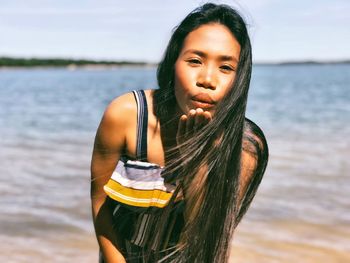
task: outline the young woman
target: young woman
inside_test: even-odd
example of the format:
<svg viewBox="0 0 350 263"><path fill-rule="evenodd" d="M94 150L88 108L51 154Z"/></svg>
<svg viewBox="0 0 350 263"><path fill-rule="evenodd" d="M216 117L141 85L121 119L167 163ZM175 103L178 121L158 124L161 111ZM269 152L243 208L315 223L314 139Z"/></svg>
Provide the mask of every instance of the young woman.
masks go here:
<svg viewBox="0 0 350 263"><path fill-rule="evenodd" d="M251 72L251 46L245 23L236 11L225 5L205 4L192 12L183 20L173 33L163 59L159 65L157 74L159 89L132 92L116 98L106 109L96 135L91 168L92 177L91 192L93 217L97 238L101 251L100 262L227 262L233 232L252 200L266 168L268 156L268 148L262 131L252 122L244 117Z"/></svg>

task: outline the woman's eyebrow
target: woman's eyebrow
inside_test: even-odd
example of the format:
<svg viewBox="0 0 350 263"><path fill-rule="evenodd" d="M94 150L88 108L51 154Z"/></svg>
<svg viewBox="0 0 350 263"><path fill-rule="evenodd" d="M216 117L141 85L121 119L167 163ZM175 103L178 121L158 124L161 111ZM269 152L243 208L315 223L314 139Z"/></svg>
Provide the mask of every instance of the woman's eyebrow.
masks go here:
<svg viewBox="0 0 350 263"><path fill-rule="evenodd" d="M198 55L198 56L206 58L207 56L207 54L205 52L198 50L193 49L189 49L184 52L184 55L188 53L190 53ZM232 56L226 55L220 55L218 59L218 60L223 61L232 61L236 63L238 63L238 59Z"/></svg>
<svg viewBox="0 0 350 263"><path fill-rule="evenodd" d="M234 56L223 55L221 56L219 56L220 61L231 61L237 63L238 63L238 62L237 58L233 57Z"/></svg>
<svg viewBox="0 0 350 263"><path fill-rule="evenodd" d="M185 51L184 54L191 53L195 54L202 57L207 57L206 53L205 52L193 49L189 49Z"/></svg>

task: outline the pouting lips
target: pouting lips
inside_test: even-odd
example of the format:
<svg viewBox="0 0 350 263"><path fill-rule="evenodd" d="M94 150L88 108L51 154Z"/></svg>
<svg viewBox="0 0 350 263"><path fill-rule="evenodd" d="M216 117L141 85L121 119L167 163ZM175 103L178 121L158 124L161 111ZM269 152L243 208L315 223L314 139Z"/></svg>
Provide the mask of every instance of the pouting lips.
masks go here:
<svg viewBox="0 0 350 263"><path fill-rule="evenodd" d="M205 103L211 104L215 104L215 102L208 94L204 93L200 93L196 95L191 98L192 100Z"/></svg>
<svg viewBox="0 0 350 263"><path fill-rule="evenodd" d="M192 104L197 108L202 108L207 109L205 108L210 108L214 107L216 103L208 94L204 93L199 93L191 98Z"/></svg>

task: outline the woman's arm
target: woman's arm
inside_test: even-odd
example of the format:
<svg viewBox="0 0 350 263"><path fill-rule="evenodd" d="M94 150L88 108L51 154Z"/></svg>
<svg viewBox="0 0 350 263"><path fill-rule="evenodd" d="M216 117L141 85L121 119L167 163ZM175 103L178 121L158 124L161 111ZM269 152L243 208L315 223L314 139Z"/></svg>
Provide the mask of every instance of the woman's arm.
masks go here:
<svg viewBox="0 0 350 263"><path fill-rule="evenodd" d="M256 193L258 187L261 181L265 171L267 165L269 153L267 144L266 139L262 131L255 123L248 119L245 120L243 139L242 146L241 167L241 171L239 183L239 187L238 202L240 206L239 212L236 224L238 224L248 209Z"/></svg>
<svg viewBox="0 0 350 263"><path fill-rule="evenodd" d="M91 164L91 192L92 212L94 225L97 239L104 258L104 262L126 262L121 252L123 248L123 237L119 235L113 227L112 214L109 203L106 200L106 195L103 188L110 178L119 160L121 154L125 148L126 135L128 131L129 121L134 111L132 103L133 97L129 93L113 101L107 108L102 119L96 134Z"/></svg>

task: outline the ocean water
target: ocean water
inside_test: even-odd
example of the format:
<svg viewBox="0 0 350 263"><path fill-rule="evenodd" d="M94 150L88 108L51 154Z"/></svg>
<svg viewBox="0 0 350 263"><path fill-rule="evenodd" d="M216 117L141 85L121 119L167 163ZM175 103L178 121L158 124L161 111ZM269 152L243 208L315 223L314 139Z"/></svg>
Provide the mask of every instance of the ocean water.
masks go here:
<svg viewBox="0 0 350 263"><path fill-rule="evenodd" d="M0 70L0 79L0 262L46 262L97 262L98 249L94 235L89 198L90 178L89 167L94 136L104 109L114 97L134 89L156 88L155 68L121 68L97 70L33 69ZM247 116L258 124L264 131L270 147L270 161L261 185L250 209L235 233L232 262L350 262L350 124L350 65L293 65L287 66L254 66L248 103Z"/></svg>

